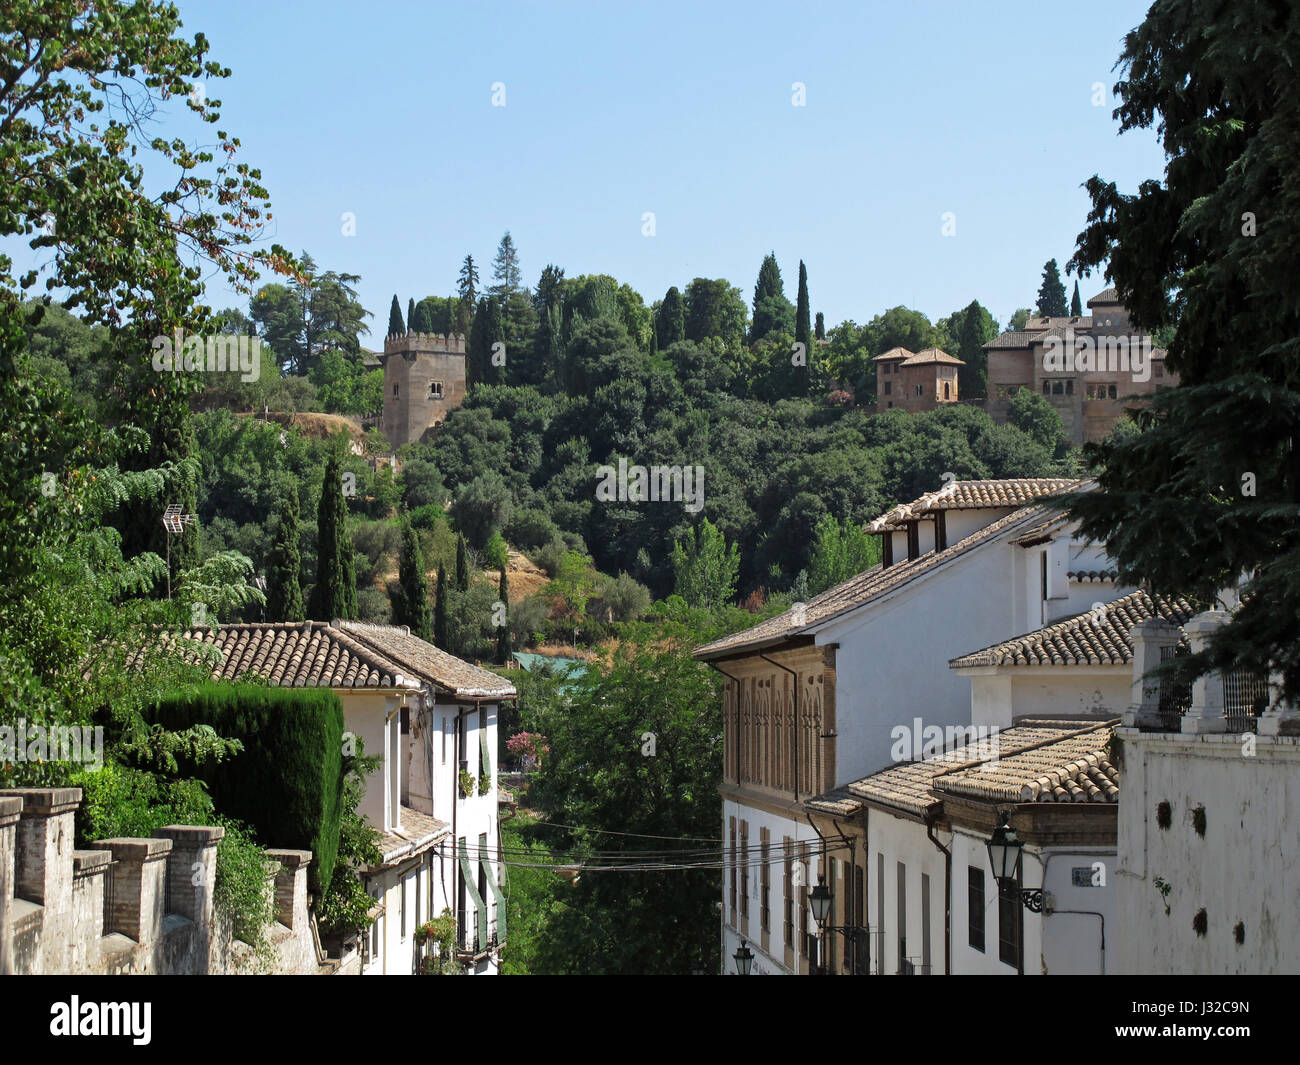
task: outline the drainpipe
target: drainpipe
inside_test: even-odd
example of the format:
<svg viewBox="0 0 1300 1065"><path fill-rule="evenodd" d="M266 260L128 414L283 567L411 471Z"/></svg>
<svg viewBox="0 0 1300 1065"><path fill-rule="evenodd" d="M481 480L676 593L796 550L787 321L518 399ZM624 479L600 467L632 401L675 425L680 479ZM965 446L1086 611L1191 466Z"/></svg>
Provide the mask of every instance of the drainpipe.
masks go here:
<svg viewBox="0 0 1300 1065"><path fill-rule="evenodd" d="M1045 904L1043 916L1059 913L1098 916L1100 924L1100 954L1101 976L1106 974L1105 934L1104 915L1096 911L1048 909ZM1087 856L1092 853L1113 858L1115 851L1096 851L1070 849L1066 851L1053 851L1045 855L1039 855L1042 872L1042 881L1046 896L1047 866L1053 858L1063 854ZM1041 934L1042 924L1040 921L1040 953L1041 951Z"/></svg>
<svg viewBox="0 0 1300 1065"><path fill-rule="evenodd" d="M935 817L927 811L925 818L927 836L943 854L945 858L944 928L945 966L945 975L951 975L951 905L952 883L952 858L950 849L943 846L934 834Z"/></svg>
<svg viewBox="0 0 1300 1065"><path fill-rule="evenodd" d="M740 679L728 673L715 663L711 662L707 665L737 684L737 725L739 722ZM737 783L739 786L740 780L740 768L738 759L737 766ZM724 743L725 741L725 722L724 724ZM725 766L725 751L724 753L724 768Z"/></svg>
<svg viewBox="0 0 1300 1065"><path fill-rule="evenodd" d="M822 859L820 863L823 875L829 875L829 855L832 849L841 850L847 845L850 850L851 860L854 852L854 843L849 837L845 836L838 823L832 819L840 838L843 842L839 845L832 848L824 835L815 823L811 814L806 814L806 819L822 842ZM824 963L829 957L830 951L826 950L823 955L818 959L822 962L821 969L827 968ZM850 887L850 899L846 901L846 909L851 900L851 885ZM832 912L827 918L833 921L834 917ZM819 949L819 956L823 953ZM852 881L850 876L850 886Z"/></svg>

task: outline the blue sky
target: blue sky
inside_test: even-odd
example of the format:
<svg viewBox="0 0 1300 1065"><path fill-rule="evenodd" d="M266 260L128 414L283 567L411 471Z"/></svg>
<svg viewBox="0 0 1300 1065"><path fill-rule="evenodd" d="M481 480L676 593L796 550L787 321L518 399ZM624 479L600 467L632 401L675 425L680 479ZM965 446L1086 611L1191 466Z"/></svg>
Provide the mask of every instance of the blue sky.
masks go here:
<svg viewBox="0 0 1300 1065"><path fill-rule="evenodd" d="M223 101L221 127L242 138L244 159L261 168L276 214L268 239L311 253L322 268L361 274L361 301L376 315L367 345L378 346L391 298L452 293L462 256L472 252L487 284L497 240L510 229L529 285L549 261L574 274L604 272L632 285L649 303L696 276L727 277L750 298L761 257L774 249L793 300L800 257L807 263L813 312L860 322L900 302L937 317L979 298L1004 325L1015 307L1032 304L1044 261L1068 259L1089 207L1081 183L1095 172L1127 189L1162 173L1163 154L1148 130L1119 136L1111 90L1123 34L1143 19L1144 3L744 3L373 3L179 0L187 35L202 30L233 77L208 88ZM505 83L506 107L492 107L492 83ZM793 82L806 85L806 107L791 106ZM956 237L941 236L942 215L956 214ZM209 292L214 307L236 301L218 285ZM341 235L343 212L356 215L356 236ZM1084 300L1104 286L1096 276L1080 284ZM655 213L655 236L642 236L643 212ZM1107 87L1104 106L1091 102L1096 81Z"/></svg>

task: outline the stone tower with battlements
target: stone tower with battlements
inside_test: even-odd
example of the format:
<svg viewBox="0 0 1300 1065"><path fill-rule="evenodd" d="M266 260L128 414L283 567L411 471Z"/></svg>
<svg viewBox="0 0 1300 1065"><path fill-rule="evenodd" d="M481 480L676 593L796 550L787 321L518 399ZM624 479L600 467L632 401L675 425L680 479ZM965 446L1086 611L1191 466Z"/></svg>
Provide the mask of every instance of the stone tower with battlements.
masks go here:
<svg viewBox="0 0 1300 1065"><path fill-rule="evenodd" d="M382 357L384 376L384 401L381 428L394 448L419 440L428 429L441 423L449 411L462 404L466 391L465 338L459 335L410 333L386 337Z"/></svg>

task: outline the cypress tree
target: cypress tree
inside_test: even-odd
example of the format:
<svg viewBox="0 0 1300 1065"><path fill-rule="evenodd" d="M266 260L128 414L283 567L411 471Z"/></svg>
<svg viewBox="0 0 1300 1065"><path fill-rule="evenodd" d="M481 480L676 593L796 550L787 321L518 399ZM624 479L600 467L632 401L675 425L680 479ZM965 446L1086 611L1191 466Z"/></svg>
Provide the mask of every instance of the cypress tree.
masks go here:
<svg viewBox="0 0 1300 1065"><path fill-rule="evenodd" d="M1070 307L1070 315L1073 317L1078 317L1082 315L1082 306L1079 289L1078 281L1076 279L1074 286Z"/></svg>
<svg viewBox="0 0 1300 1065"><path fill-rule="evenodd" d="M299 505L296 485L290 485L282 494L279 510L279 524L270 556L267 595L267 616L271 622L292 622L304 620L305 614L300 577L301 561L299 539Z"/></svg>
<svg viewBox="0 0 1300 1065"><path fill-rule="evenodd" d="M1056 260L1051 258L1044 266L1042 281L1037 298L1037 315L1045 317L1066 317L1068 310L1064 286L1061 280Z"/></svg>
<svg viewBox="0 0 1300 1065"><path fill-rule="evenodd" d="M822 312L817 312L815 319L815 338L818 340L824 340L826 335L824 320L824 316Z"/></svg>
<svg viewBox="0 0 1300 1065"><path fill-rule="evenodd" d="M413 333L432 333L433 329L428 304L422 300L415 308L410 327Z"/></svg>
<svg viewBox="0 0 1300 1065"><path fill-rule="evenodd" d="M409 331L414 332L413 324L415 316L415 301L411 297L408 301L407 323Z"/></svg>
<svg viewBox="0 0 1300 1065"><path fill-rule="evenodd" d="M392 615L393 625L407 625L413 634L425 640L430 640L432 620L429 602L427 581L419 538L407 515L402 521L402 541L399 565L398 590L394 598Z"/></svg>
<svg viewBox="0 0 1300 1065"><path fill-rule="evenodd" d="M469 574L467 544L463 534L457 535L455 586L458 591L466 593L469 589Z"/></svg>
<svg viewBox="0 0 1300 1065"><path fill-rule="evenodd" d="M804 262L800 259L795 330L795 341L804 344L806 353L811 343L810 310L806 268Z"/></svg>
<svg viewBox="0 0 1300 1065"><path fill-rule="evenodd" d="M505 341L500 307L496 300L490 297L481 297L471 330L466 361L468 384L497 384L502 382L503 367L493 364L493 344Z"/></svg>
<svg viewBox="0 0 1300 1065"><path fill-rule="evenodd" d="M497 637L497 660L499 664L507 664L512 654L512 644L507 615L506 623L500 626ZM505 605L508 613L508 585L506 571L504 567L500 570L499 595L499 601Z"/></svg>
<svg viewBox="0 0 1300 1065"><path fill-rule="evenodd" d="M312 591L307 612L312 620L355 619L358 613L353 542L347 529L347 506L343 491L339 458L331 457L327 462L318 512L318 558L316 583Z"/></svg>
<svg viewBox="0 0 1300 1065"><path fill-rule="evenodd" d="M674 286L667 291L655 321L658 350L663 351L673 344L686 338L685 321L685 302L679 290Z"/></svg>
<svg viewBox="0 0 1300 1065"><path fill-rule="evenodd" d="M793 308L784 294L783 283L774 253L769 253L761 264L754 291L750 344L758 341L775 329L788 333L793 331Z"/></svg>
<svg viewBox="0 0 1300 1065"><path fill-rule="evenodd" d="M399 302L397 297L394 293L390 310L390 315L388 327L388 335L402 335L407 331L403 320Z"/></svg>
<svg viewBox="0 0 1300 1065"><path fill-rule="evenodd" d="M444 650L449 650L448 635L447 598L448 590L445 570L443 566L439 565L437 573L436 586L436 599L434 613L434 644Z"/></svg>

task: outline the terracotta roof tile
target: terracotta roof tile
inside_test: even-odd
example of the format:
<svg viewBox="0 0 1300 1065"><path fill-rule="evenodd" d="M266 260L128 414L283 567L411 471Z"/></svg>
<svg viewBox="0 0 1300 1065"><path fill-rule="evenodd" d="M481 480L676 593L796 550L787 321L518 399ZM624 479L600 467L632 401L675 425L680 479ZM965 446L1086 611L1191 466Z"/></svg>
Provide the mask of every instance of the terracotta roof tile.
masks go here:
<svg viewBox="0 0 1300 1065"><path fill-rule="evenodd" d="M939 776L934 781L934 790L940 797L949 794L997 802L1033 803L1038 802L1116 804L1119 797L1119 772L1109 760L1107 750L1116 721L1110 721L1019 752L1007 752L1004 746L999 758Z"/></svg>
<svg viewBox="0 0 1300 1065"><path fill-rule="evenodd" d="M938 348L928 348L909 357L901 365L906 366L940 363L955 365L965 365L964 361Z"/></svg>
<svg viewBox="0 0 1300 1065"><path fill-rule="evenodd" d="M380 867L395 865L424 850L450 833L450 825L429 815L402 805L400 812L401 828L380 835L376 843L382 856Z"/></svg>
<svg viewBox="0 0 1300 1065"><path fill-rule="evenodd" d="M1080 488L1086 481L1070 478L1013 478L1007 479L954 481L907 504L900 504L867 525L867 531L873 533L902 527L902 523L941 510L1001 508L1023 506L1045 495Z"/></svg>
<svg viewBox="0 0 1300 1065"><path fill-rule="evenodd" d="M1133 658L1129 632L1134 625L1158 616L1179 627L1197 611L1186 599L1154 599L1143 589L1113 601L1094 617L1092 611L1083 612L1029 633L951 660L950 668L985 666L1010 666L1129 665Z"/></svg>
<svg viewBox="0 0 1300 1065"><path fill-rule="evenodd" d="M890 360L899 359L910 359L914 357L914 353L904 347L896 346L881 354L874 357L872 361Z"/></svg>
<svg viewBox="0 0 1300 1065"><path fill-rule="evenodd" d="M513 684L493 673L464 661L411 634L407 628L350 621L341 621L336 623L343 633L416 674L431 681L460 698L512 698L517 694Z"/></svg>

